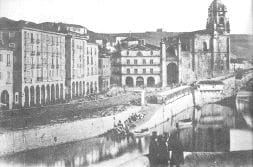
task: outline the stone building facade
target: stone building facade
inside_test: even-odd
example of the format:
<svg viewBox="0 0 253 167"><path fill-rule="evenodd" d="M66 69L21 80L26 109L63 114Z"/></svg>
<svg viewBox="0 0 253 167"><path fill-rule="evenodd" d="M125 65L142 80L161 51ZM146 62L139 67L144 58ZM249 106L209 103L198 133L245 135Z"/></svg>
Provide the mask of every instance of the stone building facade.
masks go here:
<svg viewBox="0 0 253 167"><path fill-rule="evenodd" d="M74 97L83 96L86 94L86 88L85 87L87 79L86 71L85 69L87 65L86 66L87 56L87 43L88 37L87 35L84 27L76 25L69 25L65 24L60 26L62 26L62 28L66 29L67 33L65 40L66 58L66 86L67 90L66 94L70 99Z"/></svg>
<svg viewBox="0 0 253 167"><path fill-rule="evenodd" d="M1 25L0 31L3 35L2 42L5 46L11 46L13 49L13 59L14 63L13 72L13 92L16 98L14 107L28 107L38 105L43 105L63 100L65 97L65 34L46 29L37 24L24 21L15 21L7 19L2 19L0 23Z"/></svg>
<svg viewBox="0 0 253 167"><path fill-rule="evenodd" d="M6 48L0 47L0 109L12 109L13 103L14 103L13 90L13 51L8 48ZM0 40L1 38L1 37L2 33L0 36Z"/></svg>
<svg viewBox="0 0 253 167"><path fill-rule="evenodd" d="M22 82L22 96L25 96L22 100L22 105L27 106L42 105L56 102L65 99L65 35L60 33L56 33L51 31L44 31L33 29L28 29L22 28L22 39L23 43L22 56L22 69L23 73ZM15 80L16 84L20 82Z"/></svg>
<svg viewBox="0 0 253 167"><path fill-rule="evenodd" d="M162 85L167 86L168 84L181 83L191 83L197 80L214 77L229 72L230 60L230 28L229 21L227 17L227 9L225 5L219 0L214 0L209 7L208 12L208 17L205 31L203 30L185 33L181 33L178 35L162 39L161 44L161 55L164 61L162 63Z"/></svg>
<svg viewBox="0 0 253 167"><path fill-rule="evenodd" d="M98 60L98 56L99 52L98 45L94 43L87 43L87 61L86 72L87 75L86 80L86 95L92 94L99 93L99 87L98 89L99 83L97 82L99 82L98 78L99 78Z"/></svg>
<svg viewBox="0 0 253 167"><path fill-rule="evenodd" d="M100 92L104 92L108 90L110 87L111 70L111 67L110 56L106 54L101 54L101 53L100 51L99 58L99 86Z"/></svg>
<svg viewBox="0 0 253 167"><path fill-rule="evenodd" d="M87 95L99 92L98 85L98 46L92 43L88 43L87 29L81 26L77 25L58 23L52 23L48 22L37 24L25 21L15 21L5 18L0 18L0 45L4 48L10 48L13 52L13 70L12 74L13 82L13 91L9 97L16 96L12 106L15 108L45 105L64 101L66 96L70 98Z"/></svg>
<svg viewBox="0 0 253 167"><path fill-rule="evenodd" d="M160 51L159 47L153 46L155 45L146 44L144 40L141 40L133 37L129 37L121 41L121 47L116 60L117 70L121 82L121 86L134 87L154 87L160 84L160 70L161 72L160 64L161 66L160 59Z"/></svg>

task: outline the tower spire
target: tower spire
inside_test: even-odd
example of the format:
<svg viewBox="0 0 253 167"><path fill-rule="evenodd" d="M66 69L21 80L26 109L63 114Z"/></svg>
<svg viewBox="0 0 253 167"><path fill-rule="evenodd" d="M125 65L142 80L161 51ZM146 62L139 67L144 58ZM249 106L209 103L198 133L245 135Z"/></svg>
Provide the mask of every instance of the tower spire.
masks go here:
<svg viewBox="0 0 253 167"><path fill-rule="evenodd" d="M209 31L214 33L225 34L223 33L228 33L230 32L230 28L229 22L227 16L227 9L225 5L220 1L222 0L213 0L213 1L209 7L208 12L208 16L206 28Z"/></svg>

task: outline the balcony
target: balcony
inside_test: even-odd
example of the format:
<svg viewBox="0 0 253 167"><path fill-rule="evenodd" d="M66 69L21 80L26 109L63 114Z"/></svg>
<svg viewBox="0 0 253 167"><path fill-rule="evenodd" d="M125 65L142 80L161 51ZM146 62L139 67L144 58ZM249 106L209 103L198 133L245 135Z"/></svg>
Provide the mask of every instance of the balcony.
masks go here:
<svg viewBox="0 0 253 167"><path fill-rule="evenodd" d="M33 82L32 81L32 79L30 78L25 77L24 80L24 82L29 83Z"/></svg>
<svg viewBox="0 0 253 167"><path fill-rule="evenodd" d="M31 66L31 69L35 69L36 67L35 63L34 65L33 63Z"/></svg>
<svg viewBox="0 0 253 167"><path fill-rule="evenodd" d="M152 72L148 72L144 73L142 72L134 73L122 72L122 75L160 75L160 72L159 71L156 71Z"/></svg>
<svg viewBox="0 0 253 167"><path fill-rule="evenodd" d="M121 66L160 66L160 63L156 63L150 64L146 63L148 64L121 64Z"/></svg>
<svg viewBox="0 0 253 167"><path fill-rule="evenodd" d="M40 82L44 81L43 80L43 77L37 77L37 81Z"/></svg>
<svg viewBox="0 0 253 167"><path fill-rule="evenodd" d="M31 54L31 56L35 56L35 51L32 51Z"/></svg>
<svg viewBox="0 0 253 167"><path fill-rule="evenodd" d="M37 69L42 68L42 64L37 64Z"/></svg>

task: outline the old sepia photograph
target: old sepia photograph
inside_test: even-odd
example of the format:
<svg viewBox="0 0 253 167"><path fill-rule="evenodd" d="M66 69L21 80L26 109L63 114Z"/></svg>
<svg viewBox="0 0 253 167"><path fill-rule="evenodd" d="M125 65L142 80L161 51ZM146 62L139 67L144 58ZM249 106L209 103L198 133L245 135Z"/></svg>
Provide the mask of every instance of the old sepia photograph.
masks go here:
<svg viewBox="0 0 253 167"><path fill-rule="evenodd" d="M253 20L253 0L247 0L0 0L0 167L253 167Z"/></svg>

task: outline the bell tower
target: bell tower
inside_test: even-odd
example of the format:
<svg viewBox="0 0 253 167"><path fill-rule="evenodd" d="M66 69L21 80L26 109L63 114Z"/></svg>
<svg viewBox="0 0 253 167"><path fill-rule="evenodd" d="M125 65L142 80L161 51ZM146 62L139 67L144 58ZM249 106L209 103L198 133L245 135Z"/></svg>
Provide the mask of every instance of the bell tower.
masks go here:
<svg viewBox="0 0 253 167"><path fill-rule="evenodd" d="M214 0L209 7L208 12L208 16L206 28L209 31L215 34L229 34L230 32L230 25L229 20L227 16L227 9L225 5L220 1L222 0Z"/></svg>

